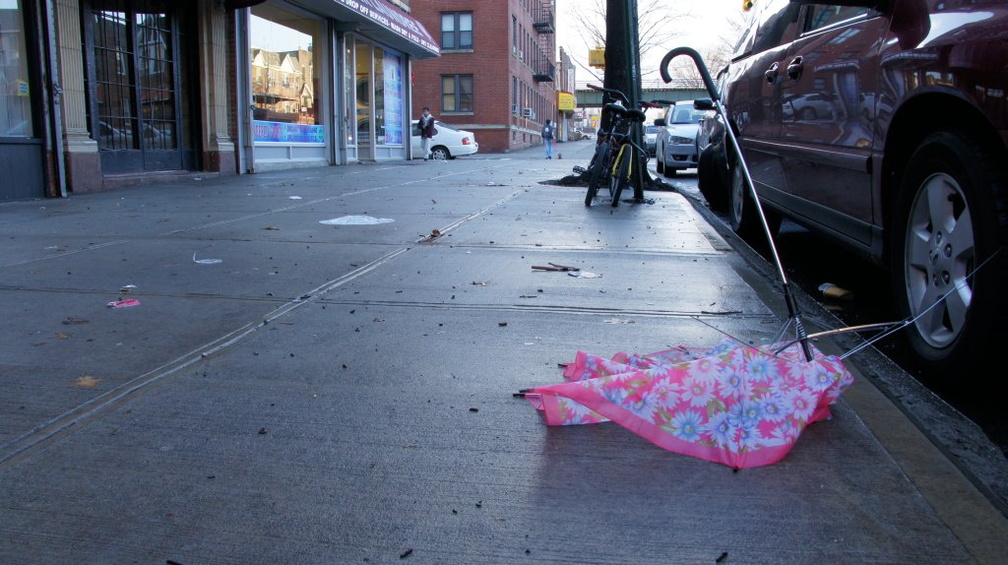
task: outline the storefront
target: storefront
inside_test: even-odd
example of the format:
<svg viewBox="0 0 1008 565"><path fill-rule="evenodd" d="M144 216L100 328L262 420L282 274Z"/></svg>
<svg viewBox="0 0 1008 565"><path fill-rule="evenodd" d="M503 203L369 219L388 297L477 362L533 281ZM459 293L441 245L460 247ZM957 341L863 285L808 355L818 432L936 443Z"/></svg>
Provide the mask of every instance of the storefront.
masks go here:
<svg viewBox="0 0 1008 565"><path fill-rule="evenodd" d="M409 157L410 85L408 80L410 59L439 56L439 47L427 31L413 18L386 0L312 0L299 2L296 6L282 0L270 0L252 7L245 13L247 34L243 39L248 45L247 73L239 86L239 98L250 101L240 160L244 172L367 161L402 160Z"/></svg>
<svg viewBox="0 0 1008 565"><path fill-rule="evenodd" d="M40 78L36 73L38 66L38 51L29 48L35 45L34 23L39 19L33 8L34 3L21 0L0 0L0 170L4 171L4 182L0 183L0 201L45 197L46 173L44 166L43 129Z"/></svg>

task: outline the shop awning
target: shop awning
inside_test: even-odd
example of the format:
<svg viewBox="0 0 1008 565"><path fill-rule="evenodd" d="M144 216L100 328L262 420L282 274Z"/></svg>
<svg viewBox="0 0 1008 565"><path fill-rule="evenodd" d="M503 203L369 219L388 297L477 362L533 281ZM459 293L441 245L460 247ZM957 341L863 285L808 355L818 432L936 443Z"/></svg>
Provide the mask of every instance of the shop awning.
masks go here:
<svg viewBox="0 0 1008 565"><path fill-rule="evenodd" d="M440 48L437 42L420 22L404 11L386 0L302 0L299 4L317 12L334 18L339 21L354 24L358 32L365 36L373 38L419 59L436 57L440 55Z"/></svg>

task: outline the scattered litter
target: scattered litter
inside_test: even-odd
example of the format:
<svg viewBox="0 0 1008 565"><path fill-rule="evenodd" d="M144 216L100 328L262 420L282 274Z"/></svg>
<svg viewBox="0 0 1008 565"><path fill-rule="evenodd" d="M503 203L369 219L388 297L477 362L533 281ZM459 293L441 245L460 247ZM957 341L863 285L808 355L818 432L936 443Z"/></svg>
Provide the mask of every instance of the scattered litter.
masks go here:
<svg viewBox="0 0 1008 565"><path fill-rule="evenodd" d="M396 220L389 218L379 218L363 215L350 215L326 220L322 220L318 223L325 225L374 225L394 222Z"/></svg>
<svg viewBox="0 0 1008 565"><path fill-rule="evenodd" d="M140 301L136 299L121 299L107 303L107 306L111 308L123 308L136 306L140 305Z"/></svg>
<svg viewBox="0 0 1008 565"><path fill-rule="evenodd" d="M61 322L64 325L80 325L90 323L87 319L78 318L74 316L69 316Z"/></svg>
<svg viewBox="0 0 1008 565"><path fill-rule="evenodd" d="M824 297L839 300L852 300L854 296L853 292L850 291L837 286L831 283L824 283L817 288L822 293Z"/></svg>
<svg viewBox="0 0 1008 565"><path fill-rule="evenodd" d="M194 252L193 258L193 262L199 264L203 264L207 265L212 264L218 264L222 262L222 259L214 258L196 259L196 255Z"/></svg>
<svg viewBox="0 0 1008 565"><path fill-rule="evenodd" d="M120 293L126 294L130 294L134 290L137 288L136 285L130 284L128 284L123 286L119 289Z"/></svg>
<svg viewBox="0 0 1008 565"><path fill-rule="evenodd" d="M490 282L486 281L473 281L471 284L474 286L488 286Z"/></svg>
<svg viewBox="0 0 1008 565"><path fill-rule="evenodd" d="M634 320L630 319L613 318L603 320L604 323L613 324L631 324L635 323Z"/></svg>
<svg viewBox="0 0 1008 565"><path fill-rule="evenodd" d="M576 271L572 272L568 272L569 276L592 279L597 278L601 278L601 274L585 271Z"/></svg>
<svg viewBox="0 0 1008 565"><path fill-rule="evenodd" d="M262 228L263 230L272 231L279 231L280 229L279 227L273 226L269 226Z"/></svg>
<svg viewBox="0 0 1008 565"><path fill-rule="evenodd" d="M531 266L533 270L553 271L569 272L581 270L577 267L560 265L555 263L549 263L545 266L535 265Z"/></svg>
<svg viewBox="0 0 1008 565"><path fill-rule="evenodd" d="M300 200L303 198L300 196L293 195L288 197L290 198L288 199L295 200Z"/></svg>
<svg viewBox="0 0 1008 565"><path fill-rule="evenodd" d="M505 321L501 321L497 323L499 327L506 327L508 324L509 323Z"/></svg>
<svg viewBox="0 0 1008 565"><path fill-rule="evenodd" d="M78 378L74 381L74 385L81 388L92 389L96 388L101 379L97 379L90 375L85 375Z"/></svg>

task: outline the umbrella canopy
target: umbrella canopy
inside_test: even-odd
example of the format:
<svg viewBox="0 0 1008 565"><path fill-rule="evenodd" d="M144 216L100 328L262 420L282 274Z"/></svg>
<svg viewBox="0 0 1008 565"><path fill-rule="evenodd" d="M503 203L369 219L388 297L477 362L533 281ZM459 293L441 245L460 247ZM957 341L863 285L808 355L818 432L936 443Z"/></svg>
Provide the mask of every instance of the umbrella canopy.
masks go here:
<svg viewBox="0 0 1008 565"><path fill-rule="evenodd" d="M665 449L738 468L746 468L772 464L786 456L807 424L830 418L829 407L854 380L838 357L825 355L810 345L813 359L808 362L804 349L795 343L779 351L773 346L749 346L727 339L710 349L682 346L646 355L619 354L607 359L580 351L563 372L567 382L524 390L520 394L543 413L547 425L570 425L612 421Z"/></svg>

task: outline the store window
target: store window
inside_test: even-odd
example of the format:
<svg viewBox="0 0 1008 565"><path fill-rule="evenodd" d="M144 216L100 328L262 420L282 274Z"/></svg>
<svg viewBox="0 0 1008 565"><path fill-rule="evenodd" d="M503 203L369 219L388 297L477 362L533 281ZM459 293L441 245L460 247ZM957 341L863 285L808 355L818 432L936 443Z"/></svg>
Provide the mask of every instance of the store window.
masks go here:
<svg viewBox="0 0 1008 565"><path fill-rule="evenodd" d="M394 53L387 51L380 53L376 50L375 77L382 77L382 88L375 93L376 104L375 111L381 120L381 128L382 134L378 136L379 142L388 145L404 145L403 125L404 121L402 66L400 57Z"/></svg>
<svg viewBox="0 0 1008 565"><path fill-rule="evenodd" d="M0 137L34 137L31 108L31 92L29 87L27 55L21 3L17 0L0 0Z"/></svg>
<svg viewBox="0 0 1008 565"><path fill-rule="evenodd" d="M473 112L473 75L444 75L442 78L442 112Z"/></svg>
<svg viewBox="0 0 1008 565"><path fill-rule="evenodd" d="M317 98L318 84L315 69L316 58L315 45L324 45L321 20L282 9L274 4L253 6L249 24L253 117L253 134L255 142L308 143L325 144L326 134Z"/></svg>
<svg viewBox="0 0 1008 565"><path fill-rule="evenodd" d="M471 12L448 12L442 14L441 23L441 45L442 51L448 50L473 49L473 29L472 25L473 21Z"/></svg>

